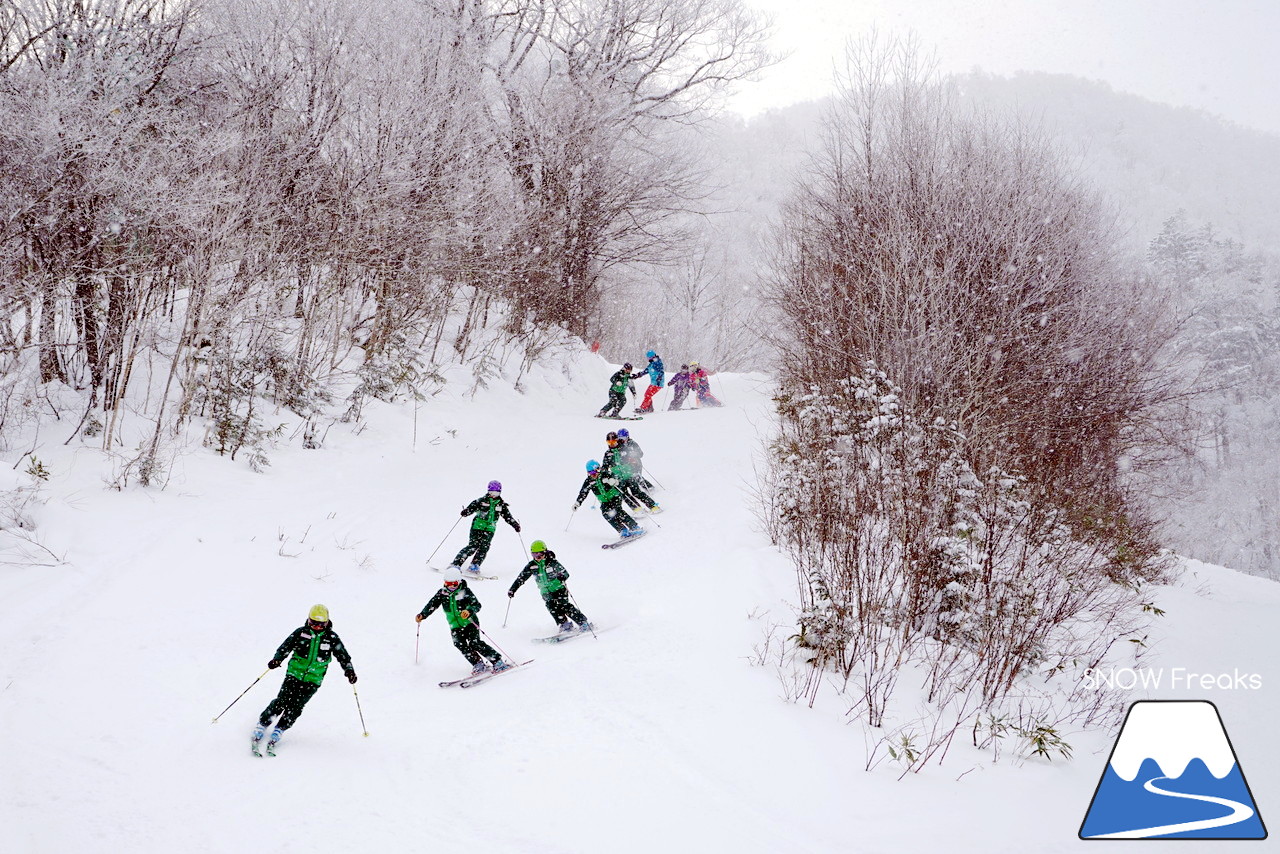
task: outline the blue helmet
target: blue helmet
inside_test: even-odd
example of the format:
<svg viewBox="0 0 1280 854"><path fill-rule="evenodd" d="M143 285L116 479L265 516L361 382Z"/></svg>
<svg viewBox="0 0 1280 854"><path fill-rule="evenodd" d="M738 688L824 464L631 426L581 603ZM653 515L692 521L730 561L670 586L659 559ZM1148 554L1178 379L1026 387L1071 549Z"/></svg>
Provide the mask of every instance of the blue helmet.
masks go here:
<svg viewBox="0 0 1280 854"><path fill-rule="evenodd" d="M629 430L625 428L618 430L616 434L619 439L624 439L629 438Z"/></svg>
<svg viewBox="0 0 1280 854"><path fill-rule="evenodd" d="M656 357L656 352L652 350L648 350L646 353L646 357L651 359Z"/></svg>
<svg viewBox="0 0 1280 854"><path fill-rule="evenodd" d="M588 473L596 471L600 468L600 463L595 460L589 460L586 464L586 470Z"/></svg>

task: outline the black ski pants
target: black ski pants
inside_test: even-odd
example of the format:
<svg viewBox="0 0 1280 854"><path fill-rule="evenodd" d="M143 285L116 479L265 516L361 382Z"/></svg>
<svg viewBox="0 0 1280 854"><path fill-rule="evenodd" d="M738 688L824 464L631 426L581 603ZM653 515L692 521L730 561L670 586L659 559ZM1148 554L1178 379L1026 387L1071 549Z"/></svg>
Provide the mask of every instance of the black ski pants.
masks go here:
<svg viewBox="0 0 1280 854"><path fill-rule="evenodd" d="M553 618L559 625L569 620L580 624L588 622L584 614L574 605L569 597L567 588L563 588L544 595L544 603Z"/></svg>
<svg viewBox="0 0 1280 854"><path fill-rule="evenodd" d="M643 489L641 477L634 477L621 483L620 487L626 496L632 499L633 504L638 502L651 510L658 505L647 492Z"/></svg>
<svg viewBox="0 0 1280 854"><path fill-rule="evenodd" d="M451 634L455 646L473 666L483 659L495 663L501 660L501 654L481 638L479 628L476 623L472 622L460 628L451 628Z"/></svg>
<svg viewBox="0 0 1280 854"><path fill-rule="evenodd" d="M485 560L496 532L472 527L467 545L456 555L452 563L457 566L463 566L468 555L472 555L472 562L479 566Z"/></svg>
<svg viewBox="0 0 1280 854"><path fill-rule="evenodd" d="M603 517L612 527L620 533L627 528L635 528L639 527L635 520L622 507L622 497L621 493L615 497L601 503L600 507Z"/></svg>
<svg viewBox="0 0 1280 854"><path fill-rule="evenodd" d="M625 391L616 392L610 389L608 402L605 406L599 413L601 415L610 415L615 416L619 415L626 402L626 395Z"/></svg>
<svg viewBox="0 0 1280 854"><path fill-rule="evenodd" d="M267 727L276 715L280 716L276 726L282 731L290 728L302 713L304 707L320 687L317 683L307 682L290 675L286 675L281 686L278 696L264 709L259 718L260 725Z"/></svg>

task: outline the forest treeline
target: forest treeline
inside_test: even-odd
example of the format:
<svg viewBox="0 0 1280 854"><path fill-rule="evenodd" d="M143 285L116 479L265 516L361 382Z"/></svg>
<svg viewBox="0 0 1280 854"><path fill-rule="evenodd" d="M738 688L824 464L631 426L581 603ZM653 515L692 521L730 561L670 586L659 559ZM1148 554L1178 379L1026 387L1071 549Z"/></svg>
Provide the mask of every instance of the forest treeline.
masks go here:
<svg viewBox="0 0 1280 854"><path fill-rule="evenodd" d="M109 449L118 443L123 402L130 397L156 431L137 462L145 483L162 439L195 413L214 420L214 445L234 453L259 431L254 400L265 399L311 418L333 390L329 380L355 351L362 379L355 396L410 383L441 360L440 347L466 354L478 329L495 327L533 354L558 334L596 339L610 319L609 285L622 267L669 259L688 236L688 216L705 192L697 147L687 141L725 87L765 65L764 23L735 0L391 0L370 5L347 0L4 0L0 5L0 340L0 431L22 415L30 386L62 382L89 394L79 428Z"/></svg>

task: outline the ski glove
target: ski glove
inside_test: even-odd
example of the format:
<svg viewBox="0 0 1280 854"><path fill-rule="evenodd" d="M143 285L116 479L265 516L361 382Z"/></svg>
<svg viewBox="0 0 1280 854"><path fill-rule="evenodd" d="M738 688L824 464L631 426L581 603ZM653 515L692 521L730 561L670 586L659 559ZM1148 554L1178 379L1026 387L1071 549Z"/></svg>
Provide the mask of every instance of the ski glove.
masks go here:
<svg viewBox="0 0 1280 854"><path fill-rule="evenodd" d="M423 621L423 614L419 613L415 615L415 621L419 623Z"/></svg>
<svg viewBox="0 0 1280 854"><path fill-rule="evenodd" d="M580 508L580 503L575 502L572 506L572 511L576 512L576 510Z"/></svg>
<svg viewBox="0 0 1280 854"><path fill-rule="evenodd" d="M269 669L275 669L281 666L281 660L277 659L273 659L269 661L268 666Z"/></svg>
<svg viewBox="0 0 1280 854"><path fill-rule="evenodd" d="M508 596L509 598L513 598L515 594L515 590L509 590L508 592Z"/></svg>
<svg viewBox="0 0 1280 854"><path fill-rule="evenodd" d="M470 611L465 609L460 611L459 616L464 620L470 618Z"/></svg>
<svg viewBox="0 0 1280 854"><path fill-rule="evenodd" d="M357 676L354 670L346 671L346 676L350 684L355 684L357 680Z"/></svg>
<svg viewBox="0 0 1280 854"><path fill-rule="evenodd" d="M517 533L521 533L521 528L518 522L512 523L513 530Z"/></svg>

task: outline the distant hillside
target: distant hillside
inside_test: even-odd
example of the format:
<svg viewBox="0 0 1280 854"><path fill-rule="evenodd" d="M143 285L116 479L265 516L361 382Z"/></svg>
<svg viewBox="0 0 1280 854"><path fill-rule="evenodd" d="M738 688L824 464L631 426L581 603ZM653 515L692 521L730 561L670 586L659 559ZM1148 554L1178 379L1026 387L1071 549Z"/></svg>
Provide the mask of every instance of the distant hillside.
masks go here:
<svg viewBox="0 0 1280 854"><path fill-rule="evenodd" d="M1192 221L1211 222L1220 235L1262 248L1280 241L1280 137L1239 126L1198 110L1172 107L1111 89L1107 84L1065 75L1026 73L1009 78L976 73L959 78L962 94L973 102L1012 108L1041 121L1055 133L1067 151L1077 152L1087 173L1093 176L1099 187L1113 196L1134 226L1134 238L1144 246L1158 232L1162 223L1179 209L1185 209Z"/></svg>
<svg viewBox="0 0 1280 854"><path fill-rule="evenodd" d="M1280 242L1280 137L1241 127L1203 112L1164 105L1111 89L1107 84L1065 75L1028 73L1009 78L977 73L956 78L962 98L972 104L1015 110L1033 121L1042 122L1099 188L1113 198L1130 227L1132 244L1143 251L1164 221L1183 208L1192 222L1212 222L1218 235L1261 248ZM770 216L788 192L790 175L805 164L805 150L818 142L823 102L807 102L768 112L747 122L735 116L722 123L719 141L724 153L719 162L726 195L739 209Z"/></svg>

